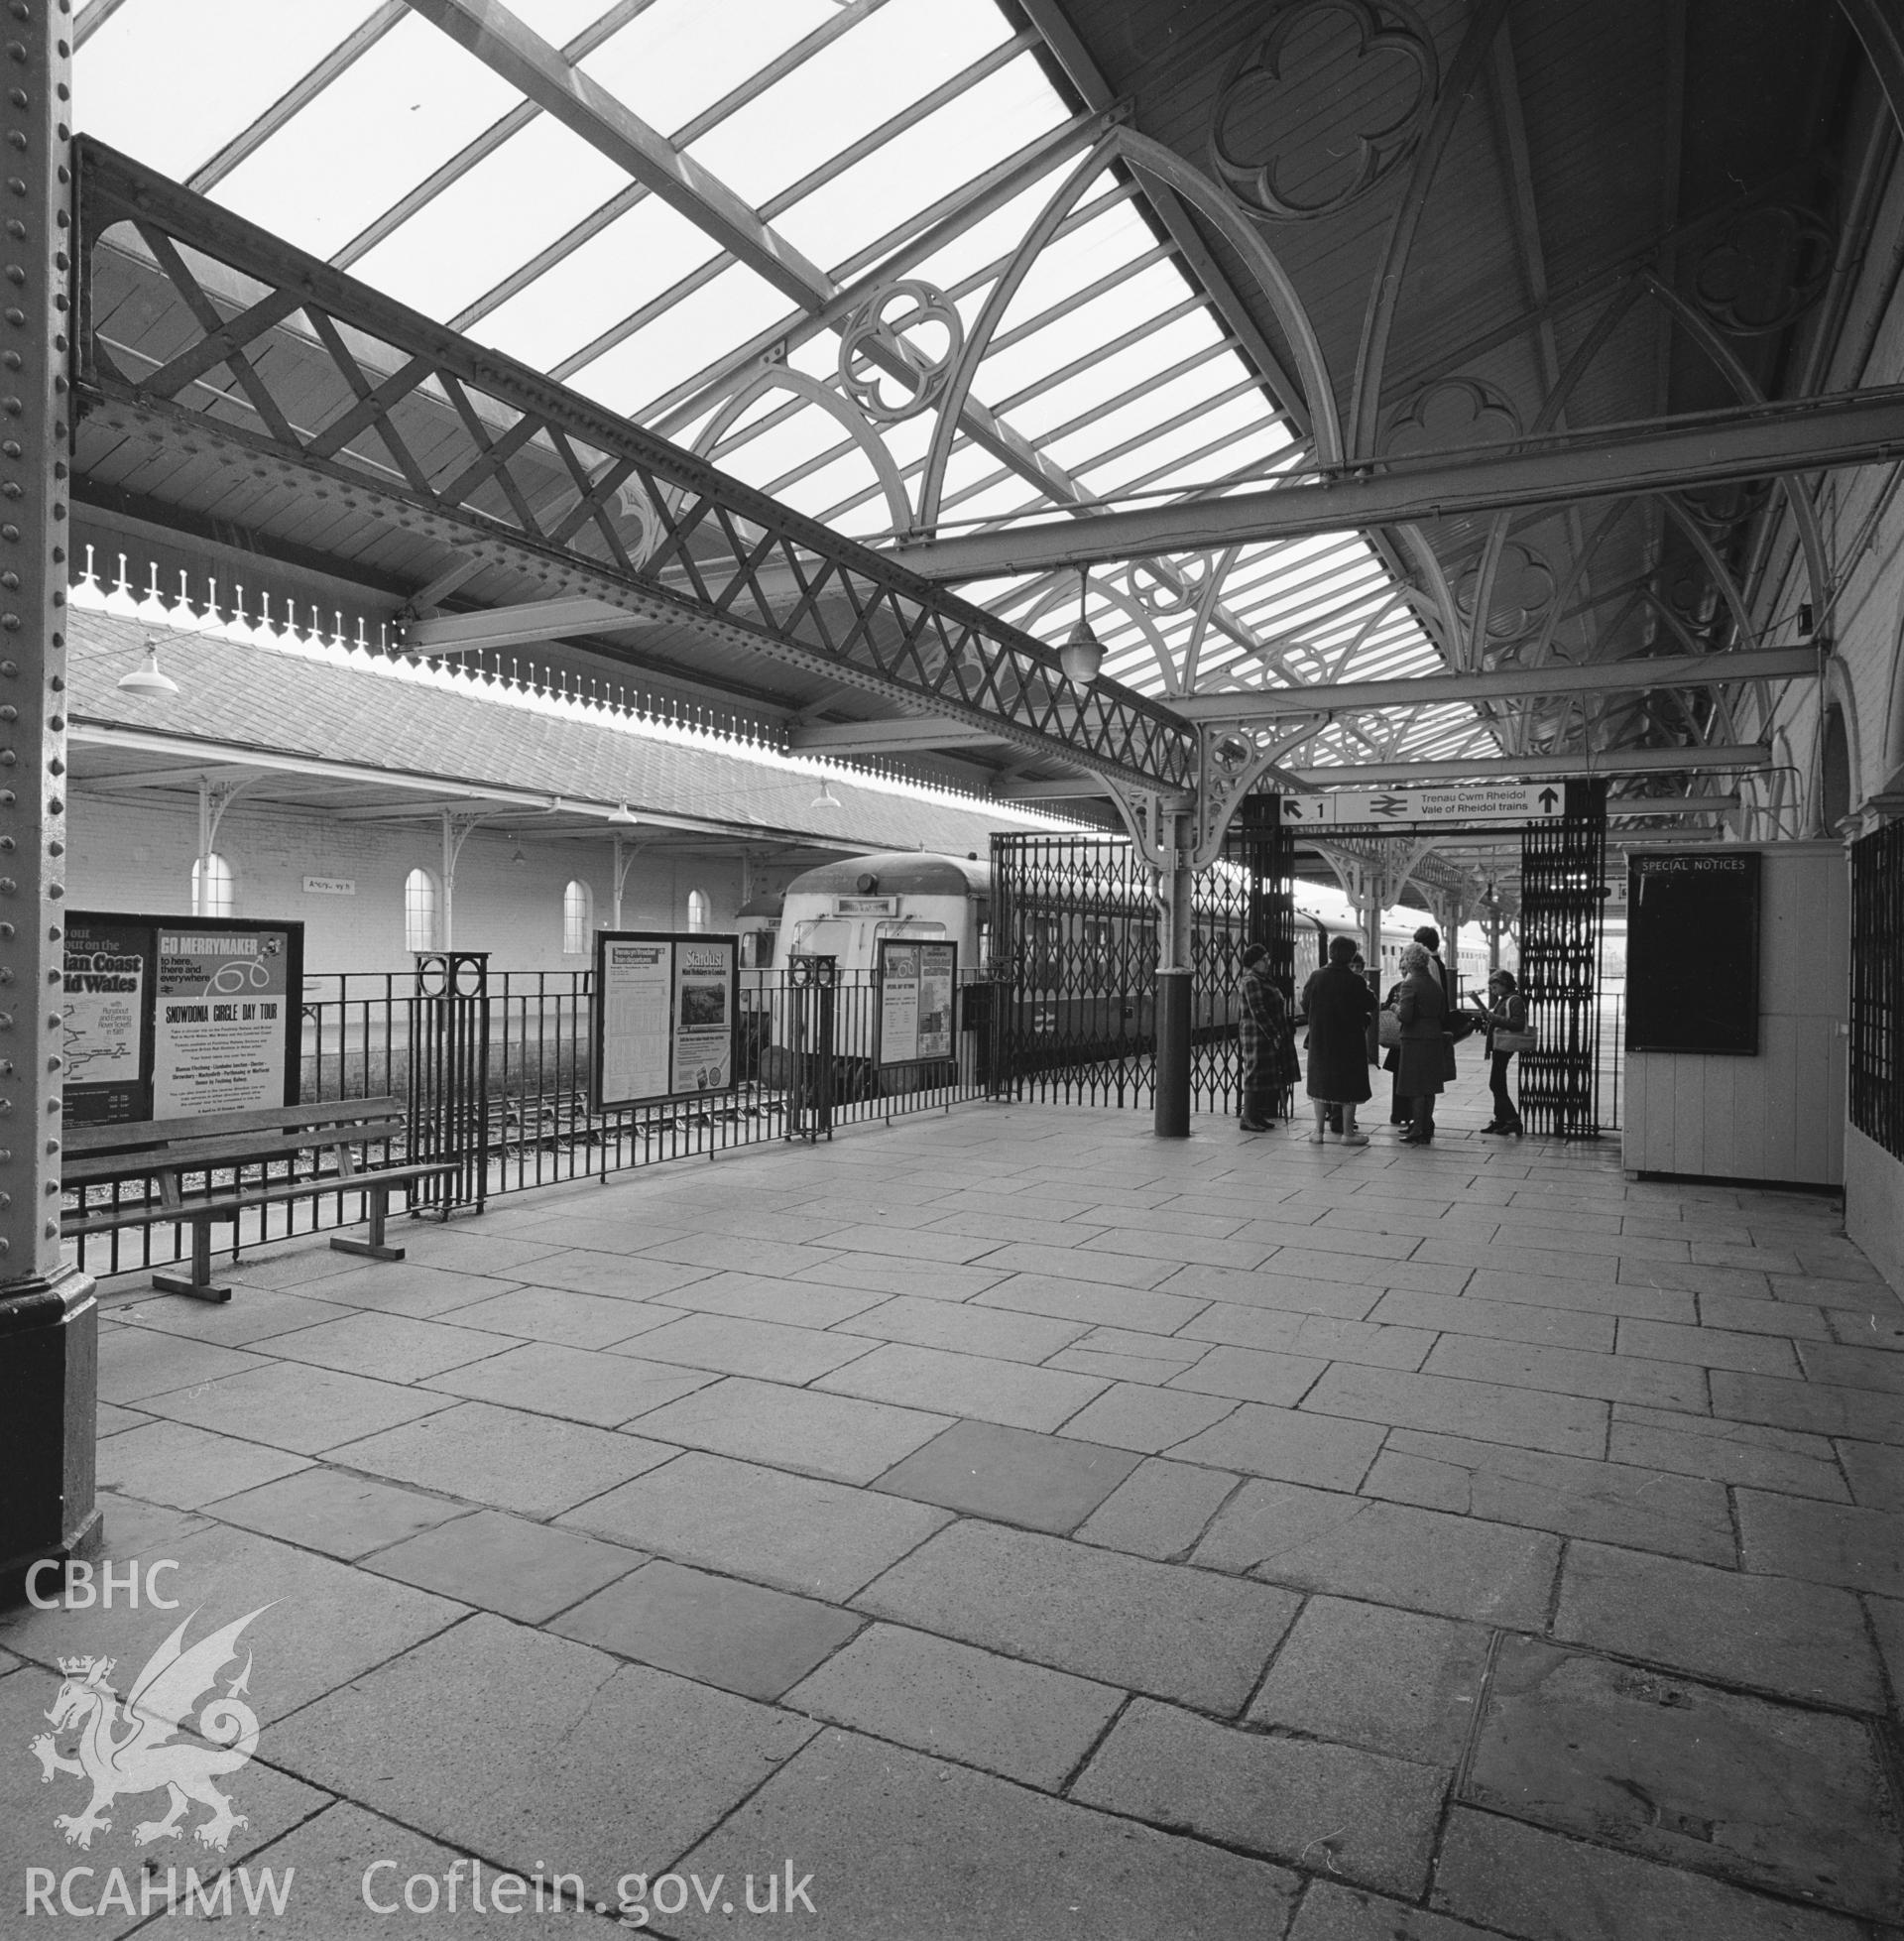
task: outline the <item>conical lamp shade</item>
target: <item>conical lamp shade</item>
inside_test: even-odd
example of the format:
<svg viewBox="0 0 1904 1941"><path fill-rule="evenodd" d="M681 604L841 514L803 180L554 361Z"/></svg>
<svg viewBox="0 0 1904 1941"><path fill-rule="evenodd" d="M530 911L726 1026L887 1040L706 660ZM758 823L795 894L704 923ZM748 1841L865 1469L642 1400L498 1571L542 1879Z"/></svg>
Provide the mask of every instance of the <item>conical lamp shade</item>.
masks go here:
<svg viewBox="0 0 1904 1941"><path fill-rule="evenodd" d="M176 695L180 691L178 684L159 669L156 642L148 638L145 644L145 660L140 667L120 677L116 684L119 689L137 693L161 695Z"/></svg>

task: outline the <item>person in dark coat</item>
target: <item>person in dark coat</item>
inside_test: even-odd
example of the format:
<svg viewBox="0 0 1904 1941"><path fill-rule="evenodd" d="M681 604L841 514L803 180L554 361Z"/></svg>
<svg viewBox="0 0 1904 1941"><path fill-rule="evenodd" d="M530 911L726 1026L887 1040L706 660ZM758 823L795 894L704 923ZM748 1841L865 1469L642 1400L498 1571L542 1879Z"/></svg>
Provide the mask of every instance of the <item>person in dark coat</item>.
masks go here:
<svg viewBox="0 0 1904 1941"><path fill-rule="evenodd" d="M1488 975L1486 1017L1488 1039L1487 1048L1490 1059L1490 1091L1493 1102L1493 1121L1482 1130L1487 1134L1520 1136L1523 1131L1519 1110L1507 1087L1507 1069L1515 1053L1498 1049L1494 1035L1498 1031L1525 1031L1527 1019L1526 1004L1511 973L1499 968Z"/></svg>
<svg viewBox="0 0 1904 1941"><path fill-rule="evenodd" d="M1368 1145L1368 1137L1356 1128L1356 1106L1369 1098L1366 1033L1368 1021L1375 1009L1373 994L1351 967L1357 953L1354 938L1344 935L1331 939L1328 963L1309 977L1300 1001L1308 1022L1307 1093L1315 1108L1316 1126L1309 1143L1323 1144L1333 1119L1345 1145Z"/></svg>
<svg viewBox="0 0 1904 1941"><path fill-rule="evenodd" d="M1441 939L1438 929L1431 925L1423 925L1413 932L1412 942L1422 947L1427 957L1427 972L1437 983L1441 993L1445 1017L1452 1015L1456 1005L1456 994L1451 974L1439 954ZM1382 1061L1384 1068L1393 1073L1389 1121L1392 1126L1408 1127L1415 1117L1411 1097L1402 1084L1398 1052L1392 1049ZM1453 1076L1453 1042L1451 1037L1443 1065L1443 1079Z"/></svg>
<svg viewBox="0 0 1904 1941"><path fill-rule="evenodd" d="M1403 973L1395 1007L1402 1031L1397 1050L1396 1080L1399 1091L1413 1103L1413 1122L1402 1143L1421 1145L1431 1143L1434 1132L1434 1099L1443 1091L1446 1053L1443 1026L1447 1010L1441 982L1432 972L1430 952L1413 941L1400 952L1399 965Z"/></svg>

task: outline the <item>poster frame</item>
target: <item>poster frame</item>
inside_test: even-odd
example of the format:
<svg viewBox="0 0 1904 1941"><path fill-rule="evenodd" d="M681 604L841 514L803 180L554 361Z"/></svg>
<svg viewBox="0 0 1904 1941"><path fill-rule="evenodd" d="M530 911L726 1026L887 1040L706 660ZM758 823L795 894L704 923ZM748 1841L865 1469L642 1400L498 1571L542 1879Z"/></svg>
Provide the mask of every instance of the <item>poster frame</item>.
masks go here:
<svg viewBox="0 0 1904 1941"><path fill-rule="evenodd" d="M590 1007L588 1099L590 1111L597 1114L733 1096L740 1084L740 933L598 929L594 932L592 1001ZM610 943L659 943L669 946L668 975L668 1091L637 1097L610 1099L603 1094L607 1022L606 987L606 953ZM727 952L729 1052L727 1085L719 1090L675 1087L674 1053L679 1022L675 1009L679 988L675 952L683 944L699 947L723 945Z"/></svg>
<svg viewBox="0 0 1904 1941"><path fill-rule="evenodd" d="M1756 1057L1761 1054L1764 1034L1761 959L1764 947L1763 854L1755 849L1666 847L1628 852L1626 1012L1623 1048L1626 1052L1719 1057ZM1681 874L1694 883L1703 877L1715 887L1736 878L1738 911L1749 928L1749 944L1732 962L1737 1025L1731 1042L1690 1042L1694 1034L1656 1025L1650 982L1663 941L1649 919L1639 883L1648 876L1668 878ZM1709 999L1715 986L1708 978L1704 990Z"/></svg>
<svg viewBox="0 0 1904 1941"><path fill-rule="evenodd" d="M922 937L889 936L878 938L875 987L876 1069L894 1070L917 1066L944 1064L958 1055L960 989L957 939L952 937ZM888 979L887 956L889 950L933 948L951 951L951 1021L948 1032L948 1049L942 1053L891 1059L886 1052L884 995Z"/></svg>
<svg viewBox="0 0 1904 1941"><path fill-rule="evenodd" d="M142 996L141 1048L138 1087L147 1112L143 1120L68 1120L75 1125L132 1125L151 1123L157 1078L159 982L157 972L160 934L168 930L187 930L199 934L256 935L279 932L286 937L286 1023L280 1107L292 1107L300 1103L304 1003L303 990L304 920L286 917L218 917L85 909L68 910L63 918L61 995L64 999L63 956L76 924L93 923L146 933L147 968ZM229 1114L221 1112L179 1116L218 1118ZM68 1090L86 1081L68 1081Z"/></svg>

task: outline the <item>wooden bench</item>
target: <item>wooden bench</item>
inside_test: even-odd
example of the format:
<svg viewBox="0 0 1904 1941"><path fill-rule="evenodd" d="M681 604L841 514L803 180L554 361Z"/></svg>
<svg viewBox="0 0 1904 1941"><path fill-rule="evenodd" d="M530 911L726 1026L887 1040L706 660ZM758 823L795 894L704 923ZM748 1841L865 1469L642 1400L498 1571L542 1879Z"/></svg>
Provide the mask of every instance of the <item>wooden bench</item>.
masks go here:
<svg viewBox="0 0 1904 1941"><path fill-rule="evenodd" d="M380 1260L403 1260L404 1250L385 1243L391 1191L454 1172L462 1162L449 1159L383 1165L369 1159L368 1149L405 1134L409 1118L403 1100L388 1096L194 1118L76 1127L65 1132L60 1185L81 1200L62 1214L61 1237L69 1238L150 1224L178 1223L191 1226L191 1278L155 1274L154 1288L216 1302L229 1299L230 1289L212 1284L210 1230L214 1223L234 1222L246 1211L344 1190L364 1193L369 1239L331 1238L331 1248ZM143 1185L139 1197L87 1206L87 1187ZM263 1167L266 1176L214 1186L213 1174ZM291 1176L270 1177L269 1161L290 1161ZM187 1193L181 1181L188 1174L205 1174L205 1184Z"/></svg>

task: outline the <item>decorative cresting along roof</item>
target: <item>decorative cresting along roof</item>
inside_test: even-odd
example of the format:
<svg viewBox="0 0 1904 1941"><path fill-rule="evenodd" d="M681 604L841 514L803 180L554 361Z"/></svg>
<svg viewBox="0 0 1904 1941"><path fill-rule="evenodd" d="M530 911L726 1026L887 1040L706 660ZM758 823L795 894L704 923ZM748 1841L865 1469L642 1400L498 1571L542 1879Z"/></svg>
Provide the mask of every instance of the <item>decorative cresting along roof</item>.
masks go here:
<svg viewBox="0 0 1904 1941"><path fill-rule="evenodd" d="M736 837L797 836L822 847L841 842L983 856L996 829L1031 827L1037 819L1006 810L980 813L918 791L830 778L841 807L813 810L819 772L765 756L727 752L684 735L572 718L574 710L518 706L455 691L439 680L406 679L401 672L241 646L207 636L168 635L161 642L164 668L180 686L178 695L135 694L116 687L118 677L138 665L149 631L139 624L81 608L70 615L72 721L81 747L89 728L124 730L201 746L210 762L241 767L246 754L286 756L427 781L444 789L507 789L584 806L630 809L729 825Z"/></svg>

